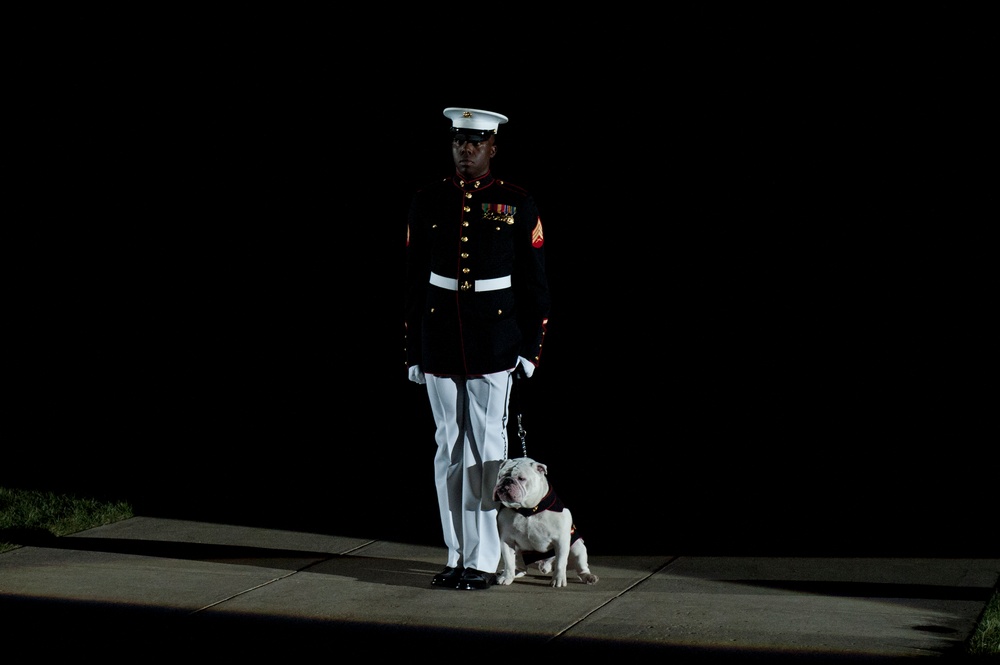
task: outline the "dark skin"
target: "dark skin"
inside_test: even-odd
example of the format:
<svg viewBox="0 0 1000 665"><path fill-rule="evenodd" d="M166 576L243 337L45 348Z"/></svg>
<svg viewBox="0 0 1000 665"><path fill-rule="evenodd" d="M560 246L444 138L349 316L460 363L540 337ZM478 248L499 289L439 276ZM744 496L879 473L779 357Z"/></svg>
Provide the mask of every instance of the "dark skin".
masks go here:
<svg viewBox="0 0 1000 665"><path fill-rule="evenodd" d="M458 172L465 180L473 180L482 176L490 170L490 160L496 155L495 137L490 135L487 140L479 142L452 140L452 153L454 162Z"/></svg>

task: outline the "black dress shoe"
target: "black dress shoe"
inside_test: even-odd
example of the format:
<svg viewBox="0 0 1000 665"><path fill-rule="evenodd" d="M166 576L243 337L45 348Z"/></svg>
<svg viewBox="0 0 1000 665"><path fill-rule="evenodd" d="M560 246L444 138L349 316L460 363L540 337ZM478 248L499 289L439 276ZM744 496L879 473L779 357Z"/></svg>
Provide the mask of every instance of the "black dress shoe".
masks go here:
<svg viewBox="0 0 1000 665"><path fill-rule="evenodd" d="M431 582L432 586L438 586L454 588L463 574L464 569L460 567L453 567L447 566L439 573L433 577Z"/></svg>
<svg viewBox="0 0 1000 665"><path fill-rule="evenodd" d="M480 590L487 589L492 585L496 584L496 575L493 573L489 573L473 569L466 569L458 579L456 588L466 590Z"/></svg>

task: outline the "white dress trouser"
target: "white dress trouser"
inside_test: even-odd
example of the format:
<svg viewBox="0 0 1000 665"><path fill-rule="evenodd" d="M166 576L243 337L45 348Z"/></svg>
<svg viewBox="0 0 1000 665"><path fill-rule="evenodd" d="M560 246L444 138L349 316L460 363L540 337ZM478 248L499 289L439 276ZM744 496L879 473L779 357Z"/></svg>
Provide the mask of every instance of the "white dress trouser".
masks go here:
<svg viewBox="0 0 1000 665"><path fill-rule="evenodd" d="M436 454L434 460L434 475L444 539L448 552L447 565L475 569L491 573L496 572L500 559L500 541L496 518L499 504L493 501L493 492L500 466L507 453L507 409L510 396L511 371L502 371L478 377L446 377L426 375L427 389L435 425Z"/></svg>

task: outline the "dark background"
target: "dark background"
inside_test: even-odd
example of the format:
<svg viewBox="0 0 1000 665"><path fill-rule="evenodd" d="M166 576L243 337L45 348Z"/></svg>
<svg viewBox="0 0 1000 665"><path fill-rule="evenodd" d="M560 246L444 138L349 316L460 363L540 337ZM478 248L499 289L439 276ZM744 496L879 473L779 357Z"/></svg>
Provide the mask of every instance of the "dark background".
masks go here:
<svg viewBox="0 0 1000 665"><path fill-rule="evenodd" d="M439 543L432 479L433 432L424 389L406 381L402 347L402 270L406 211L412 189L452 171L443 107L468 106L505 113L493 172L533 191L543 216L554 307L542 365L521 391L529 455L550 465L550 479L574 514L592 552L979 553L996 546L983 526L995 428L985 429L993 364L974 198L979 185L962 154L974 123L960 112L965 92L929 51L863 49L847 41L824 47L670 50L638 59L608 44L565 56L507 62L501 57L431 54L414 39L411 50L378 66L343 50L215 49L193 55L182 49L140 59L122 51L68 61L23 98L27 205L19 216L10 312L12 382L1 475L5 486L50 488L130 501L140 513Z"/></svg>

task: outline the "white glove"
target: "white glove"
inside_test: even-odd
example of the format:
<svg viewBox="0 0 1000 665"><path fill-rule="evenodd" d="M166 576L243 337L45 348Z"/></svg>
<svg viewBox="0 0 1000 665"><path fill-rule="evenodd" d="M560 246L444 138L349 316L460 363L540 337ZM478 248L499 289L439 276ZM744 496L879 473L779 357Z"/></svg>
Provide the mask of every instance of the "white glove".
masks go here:
<svg viewBox="0 0 1000 665"><path fill-rule="evenodd" d="M518 356L518 360L527 378L531 377L535 369L535 364L521 356Z"/></svg>
<svg viewBox="0 0 1000 665"><path fill-rule="evenodd" d="M413 382L419 384L425 384L426 380L423 372L418 365L413 365L408 368L408 379Z"/></svg>

